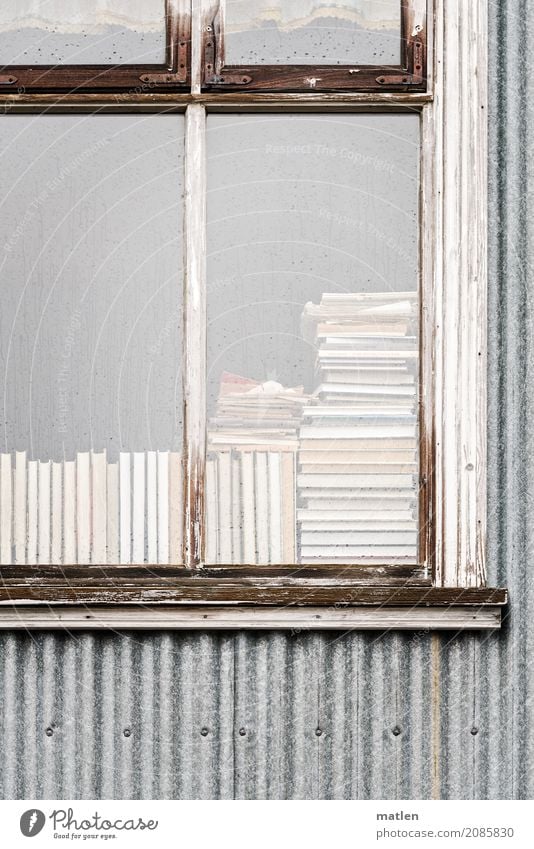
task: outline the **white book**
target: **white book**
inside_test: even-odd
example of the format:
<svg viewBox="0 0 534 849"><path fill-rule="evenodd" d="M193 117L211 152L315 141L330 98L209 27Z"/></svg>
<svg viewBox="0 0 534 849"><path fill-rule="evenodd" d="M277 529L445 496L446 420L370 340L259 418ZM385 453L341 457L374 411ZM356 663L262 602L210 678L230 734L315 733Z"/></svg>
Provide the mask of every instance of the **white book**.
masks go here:
<svg viewBox="0 0 534 849"><path fill-rule="evenodd" d="M243 527L244 531L243 540L243 551L245 565L252 565L256 563L256 530L254 468L254 453L250 452L246 452L241 455L242 473L243 517Z"/></svg>
<svg viewBox="0 0 534 849"><path fill-rule="evenodd" d="M78 453L76 458L77 468L77 522L78 564L85 565L91 563L91 492L90 469L90 454L85 452L83 453Z"/></svg>
<svg viewBox="0 0 534 849"><path fill-rule="evenodd" d="M183 524L184 520L183 509L183 489L182 466L181 454L172 451L169 456L169 498L170 502L169 517L169 551L170 561L174 566L183 563L183 555L182 551L183 543Z"/></svg>
<svg viewBox="0 0 534 849"><path fill-rule="evenodd" d="M369 383L334 383L322 383L315 394L326 393L330 393L345 394L349 396L356 394L361 394L371 396L386 396L390 395L401 396L405 396L412 399L415 395L415 386L412 384L404 384L394 385L387 383L377 383L373 384Z"/></svg>
<svg viewBox="0 0 534 849"><path fill-rule="evenodd" d="M326 509L320 510L304 508L299 508L298 517L302 523L310 523L341 524L345 522L352 523L358 522L369 526L381 524L400 523L413 523L415 520L413 511L407 510L374 510Z"/></svg>
<svg viewBox="0 0 534 849"><path fill-rule="evenodd" d="M281 458L279 453L273 452L269 452L267 456L268 466L268 479L269 501L268 519L269 521L269 563L274 564L280 564L283 562L282 547L282 496L281 473Z"/></svg>
<svg viewBox="0 0 534 849"><path fill-rule="evenodd" d="M37 564L37 543L38 521L38 461L28 461L28 515L27 558L27 564L32 565Z"/></svg>
<svg viewBox="0 0 534 849"><path fill-rule="evenodd" d="M50 564L51 520L51 464L49 460L46 462L39 462L38 491L38 564Z"/></svg>
<svg viewBox="0 0 534 849"><path fill-rule="evenodd" d="M323 405L311 406L304 409L304 418L367 418L371 417L379 419L378 425L389 428L393 425L386 420L389 418L394 418L405 419L407 423L411 423L414 417L413 414L406 411L406 407L393 405L385 407L381 407L365 405L357 406L337 404L330 406ZM406 423L401 421L398 423L402 425Z"/></svg>
<svg viewBox="0 0 534 849"><path fill-rule="evenodd" d="M231 458L230 452L219 452L217 456L218 505L219 555L219 562L223 564L230 564L232 560L232 487Z"/></svg>
<svg viewBox="0 0 534 849"><path fill-rule="evenodd" d="M269 562L269 541L268 518L269 503L268 496L268 487L267 454L263 452L257 452L255 456L254 483L255 506L256 520L256 544L257 554L255 562L259 565L267 565Z"/></svg>
<svg viewBox="0 0 534 849"><path fill-rule="evenodd" d="M155 451L148 451L146 456L147 472L147 485L146 489L147 505L147 559L149 564L158 564L158 550L157 495L157 456Z"/></svg>
<svg viewBox="0 0 534 849"><path fill-rule="evenodd" d="M127 452L121 452L119 456L120 501L120 564L129 564L132 562L131 549L131 531L132 527L131 508L131 455Z"/></svg>
<svg viewBox="0 0 534 849"><path fill-rule="evenodd" d="M76 461L64 461L63 500L63 565L74 565L78 563L77 555L76 534Z"/></svg>
<svg viewBox="0 0 534 849"><path fill-rule="evenodd" d="M328 471L334 472L338 475L361 474L387 475L408 474L412 476L417 473L417 463L407 463L401 464L376 462L374 463L340 463L336 464L332 463L308 463L300 462L300 471L304 474L321 474Z"/></svg>
<svg viewBox="0 0 534 849"><path fill-rule="evenodd" d="M0 456L0 564L12 564L12 528L13 506L12 463L11 454L5 453Z"/></svg>
<svg viewBox="0 0 534 849"><path fill-rule="evenodd" d="M282 475L282 535L283 543L282 562L286 564L292 564L296 562L296 487L295 454L286 452L281 455Z"/></svg>
<svg viewBox="0 0 534 849"><path fill-rule="evenodd" d="M353 545L374 547L375 546L415 546L417 542L417 535L415 531L381 532L368 532L363 531L339 532L304 531L301 535L301 542L302 546L311 545L318 546L322 545L342 548Z"/></svg>
<svg viewBox="0 0 534 849"><path fill-rule="evenodd" d="M63 466L61 462L52 462L52 498L51 517L52 521L51 562L54 565L62 565L62 559L63 527Z"/></svg>
<svg viewBox="0 0 534 849"><path fill-rule="evenodd" d="M412 423L379 425L377 423L361 424L355 424L351 426L333 426L323 427L316 425L307 425L301 426L300 431L301 438L308 439L331 439L335 440L348 439L354 440L359 439L380 439L384 440L409 437L415 439L416 433L416 425Z"/></svg>
<svg viewBox="0 0 534 849"><path fill-rule="evenodd" d="M414 519L403 521L349 520L308 520L304 518L300 523L302 531L315 532L323 532L327 533L336 532L347 534L351 532L364 532L375 533L406 531L417 533L417 527Z"/></svg>
<svg viewBox="0 0 534 849"><path fill-rule="evenodd" d="M158 564L169 564L169 451L161 452L158 451L157 458L158 518Z"/></svg>
<svg viewBox="0 0 534 849"><path fill-rule="evenodd" d="M217 459L214 457L207 459L206 464L206 524L207 528L206 539L206 563L213 565L218 562L218 511L217 507L218 503L217 482Z"/></svg>
<svg viewBox="0 0 534 849"><path fill-rule="evenodd" d="M119 463L108 463L107 468L107 510L106 533L106 543L107 563L110 565L116 565L120 563L120 496L119 473Z"/></svg>
<svg viewBox="0 0 534 849"><path fill-rule="evenodd" d="M367 560L373 559L377 562L384 562L391 558L403 558L410 561L416 559L416 546L375 546L372 548L366 545L360 546L352 545L337 548L333 546L314 546L309 545L301 547L301 558L304 563L304 559L320 557L324 560L329 560L342 562L347 558L361 558Z"/></svg>
<svg viewBox="0 0 534 849"><path fill-rule="evenodd" d="M242 563L242 536L243 532L242 525L242 508L241 481L240 477L241 465L239 456L232 452L232 558L230 562L238 565Z"/></svg>
<svg viewBox="0 0 534 849"><path fill-rule="evenodd" d="M317 488L322 487L326 489L333 488L378 488L405 489L414 487L414 475L408 474L298 474L298 484L300 488Z"/></svg>
<svg viewBox="0 0 534 849"><path fill-rule="evenodd" d="M15 465L15 490L14 501L15 505L14 528L15 556L15 561L17 565L21 565L26 564L26 536L27 504L27 475L26 452L16 452Z"/></svg>
<svg viewBox="0 0 534 849"><path fill-rule="evenodd" d="M107 518L107 499L106 495L107 483L107 473L106 452L97 453L91 452L91 462L92 484L91 496L92 500L92 535L91 560L93 564L103 565L107 564L107 534L106 530Z"/></svg>
<svg viewBox="0 0 534 849"><path fill-rule="evenodd" d="M408 497L402 492L402 498L388 497L384 495L378 498L371 497L375 493L366 491L365 495L353 492L343 495L343 491L338 491L336 496L336 491L329 491L328 496L309 495L313 491L306 491L306 509L318 511L331 511L335 510L354 511L366 511L374 505L374 514L378 512L390 515L390 511L414 511L417 504L416 496ZM388 491L389 497L396 494L392 491Z"/></svg>
<svg viewBox="0 0 534 849"><path fill-rule="evenodd" d="M133 498L132 521L132 562L135 564L143 564L145 561L145 452L134 452L133 457Z"/></svg>

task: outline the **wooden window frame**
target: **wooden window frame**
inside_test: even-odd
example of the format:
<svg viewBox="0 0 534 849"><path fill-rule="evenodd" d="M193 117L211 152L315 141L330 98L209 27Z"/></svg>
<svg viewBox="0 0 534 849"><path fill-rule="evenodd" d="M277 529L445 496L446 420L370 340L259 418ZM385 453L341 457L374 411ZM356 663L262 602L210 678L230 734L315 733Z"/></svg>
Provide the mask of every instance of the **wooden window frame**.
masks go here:
<svg viewBox="0 0 534 849"><path fill-rule="evenodd" d="M187 0L165 0L166 28L166 40L165 61L161 64L131 64L109 65L99 64L77 65L12 65L0 66L0 92L13 88L20 93L101 92L111 91L121 93L129 91L133 93L166 91L188 86L189 82L191 29L191 15Z"/></svg>
<svg viewBox="0 0 534 849"><path fill-rule="evenodd" d="M398 91L425 92L427 83L427 17L426 0L399 0L401 12L401 61L400 65L296 65L225 65L224 8L226 0L205 0L202 20L203 42L203 89L214 91L296 91L360 91L365 92Z"/></svg>
<svg viewBox="0 0 534 849"><path fill-rule="evenodd" d="M202 90L201 8L194 5L191 93L185 94L130 94L118 103L115 94L89 95L76 92L62 97L24 93L4 97L4 110L143 111L186 111L185 221L184 464L185 469L184 566L0 567L0 628L180 628L447 629L499 629L507 590L487 587L485 560L486 469L486 338L487 0L435 0L434 27L429 39L429 79L426 93L388 92L314 93L240 92L227 96ZM422 120L421 217L422 334L421 401L426 416L423 423L421 463L428 493L422 516L428 525L425 562L415 570L388 565L372 570L366 567L316 567L292 564L283 567L209 566L203 565L203 474L205 457L206 289L206 173L205 124L207 111L373 110L408 106L418 110Z"/></svg>

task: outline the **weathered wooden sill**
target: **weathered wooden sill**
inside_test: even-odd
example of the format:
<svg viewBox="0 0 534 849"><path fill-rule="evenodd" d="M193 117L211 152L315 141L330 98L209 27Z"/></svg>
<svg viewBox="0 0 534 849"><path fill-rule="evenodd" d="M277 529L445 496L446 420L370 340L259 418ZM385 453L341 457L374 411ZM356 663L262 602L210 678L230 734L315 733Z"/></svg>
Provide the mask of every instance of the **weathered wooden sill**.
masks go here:
<svg viewBox="0 0 534 849"><path fill-rule="evenodd" d="M245 628L268 629L453 629L493 629L501 627L501 607L507 603L506 589L434 587L413 575L404 575L404 583L362 584L359 570L348 568L341 574L326 568L265 568L235 567L211 568L193 572L177 567L3 567L0 572L0 629L24 628L33 629L224 629Z"/></svg>

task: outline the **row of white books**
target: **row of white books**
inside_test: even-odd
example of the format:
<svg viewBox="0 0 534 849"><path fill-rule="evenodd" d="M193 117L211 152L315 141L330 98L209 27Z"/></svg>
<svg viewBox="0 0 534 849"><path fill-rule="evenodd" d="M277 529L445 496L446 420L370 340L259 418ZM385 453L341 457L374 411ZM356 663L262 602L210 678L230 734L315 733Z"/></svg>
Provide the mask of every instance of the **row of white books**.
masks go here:
<svg viewBox="0 0 534 849"><path fill-rule="evenodd" d="M263 451L242 449L238 450L221 450L208 455L206 471L206 563L211 564L244 564L249 565L292 564L296 562L295 514L295 451Z"/></svg>
<svg viewBox="0 0 534 849"><path fill-rule="evenodd" d="M172 452L149 452L120 453L118 462L108 462L105 452L81 452L72 460L60 462L28 460L25 452L0 455L0 563L5 564L103 565L108 564L165 564L182 562L183 495L181 454Z"/></svg>
<svg viewBox="0 0 534 849"><path fill-rule="evenodd" d="M417 500L418 478L417 440L417 376L416 293L387 293L323 294L320 304L306 304L303 316L303 334L317 349L317 387L305 409L299 434L298 469L298 532L300 559L302 563L414 561L417 553Z"/></svg>

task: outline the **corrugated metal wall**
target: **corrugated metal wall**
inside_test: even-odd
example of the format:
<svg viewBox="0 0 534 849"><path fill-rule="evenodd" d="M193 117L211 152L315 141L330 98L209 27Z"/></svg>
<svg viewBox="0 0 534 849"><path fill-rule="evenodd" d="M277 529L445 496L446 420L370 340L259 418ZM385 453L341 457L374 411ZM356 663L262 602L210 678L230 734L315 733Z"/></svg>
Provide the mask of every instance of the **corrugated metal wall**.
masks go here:
<svg viewBox="0 0 534 849"><path fill-rule="evenodd" d="M534 654L534 579L530 558L534 534L534 392L533 213L530 206L534 157L533 77L529 70L534 61L534 8L524 0L492 2L491 141L490 438L490 582L509 586L512 600L509 619L500 635L356 634L228 634L40 635L19 633L0 635L0 797L283 798L532 798L534 794L534 675L529 665Z"/></svg>

